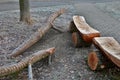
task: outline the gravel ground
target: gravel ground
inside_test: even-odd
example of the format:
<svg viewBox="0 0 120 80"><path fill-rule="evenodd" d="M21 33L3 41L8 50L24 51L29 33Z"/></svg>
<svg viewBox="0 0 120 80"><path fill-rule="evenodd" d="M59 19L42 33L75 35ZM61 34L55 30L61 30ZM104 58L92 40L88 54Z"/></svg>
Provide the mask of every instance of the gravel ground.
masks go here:
<svg viewBox="0 0 120 80"><path fill-rule="evenodd" d="M102 3L97 3L96 6L103 11L110 14L111 15L113 15L111 16L119 21L120 21L120 4L119 6L120 2L120 1L116 1L118 2L110 2L104 3L100 4ZM116 7L116 5L117 5L117 6Z"/></svg>
<svg viewBox="0 0 120 80"><path fill-rule="evenodd" d="M38 8L34 8L31 12L32 17L35 21L34 20L34 25L30 26L23 23L19 22L19 12L17 11L9 11L1 12L0 15L0 57L1 61L0 62L0 66L2 66L15 63L16 61L17 60L13 61L7 60L6 56L9 54L18 46L24 41L29 38L29 36L33 34L37 29L38 28L44 25L47 17L53 12L59 9L60 8L64 7L68 9L67 13L64 14L60 17L56 19L55 24L56 27L61 27L63 28L65 32L64 33L60 33L52 29L38 42L33 46L23 53L23 56L16 58L19 59L23 58L29 55L42 49L45 49L51 47L56 47L55 57L52 63L52 65L48 65L46 59L43 60L38 62L33 65L33 70L34 80L114 80L113 78L117 77L115 75L119 76L119 72L120 70L116 67L108 69L106 69L102 71L91 71L87 65L86 60L89 52L91 48L90 47L86 48L74 48L74 47L71 40L71 33L67 32L68 27L72 17L75 14L81 13L82 12L77 12L75 7L71 5L63 5L61 6L46 7ZM18 76L17 74L16 74L0 78L0 80L27 80L28 76L27 68L26 67L23 71L19 72ZM101 29L99 28L97 27L97 29Z"/></svg>

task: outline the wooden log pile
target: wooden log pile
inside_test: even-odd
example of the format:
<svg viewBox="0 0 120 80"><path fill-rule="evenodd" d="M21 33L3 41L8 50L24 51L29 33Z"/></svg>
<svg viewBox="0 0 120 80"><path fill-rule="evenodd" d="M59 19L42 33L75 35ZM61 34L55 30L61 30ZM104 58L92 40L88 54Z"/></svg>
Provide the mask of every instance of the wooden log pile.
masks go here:
<svg viewBox="0 0 120 80"><path fill-rule="evenodd" d="M102 70L107 68L111 68L115 66L106 56L101 53L103 52L97 51L96 52L94 51L92 52L90 52L88 56L88 66L89 66L91 70L97 70L95 71Z"/></svg>
<svg viewBox="0 0 120 80"><path fill-rule="evenodd" d="M72 32L72 38L75 47L80 47L84 45L87 46L89 46L93 43L100 51L100 52L94 52L89 53L88 58L88 66L93 70L101 70L110 67L114 67L116 64L119 68L120 66L120 56L119 58L120 52L120 46L113 38L109 37L103 38L99 38L100 36L100 32L90 27L86 22L84 18L85 17L75 16L74 15L73 20L70 24L70 32ZM15 64L14 64L7 66L0 67L0 76L8 75L9 74L14 73L21 70L26 67L29 66L29 79L33 80L32 74L32 64L33 64L38 61L46 57L52 55L55 51L55 47L39 51L29 56ZM53 23L56 18L65 12L65 9L60 9L60 10L56 12L51 15L50 16L47 21L44 27L39 28L29 39L24 42L13 51L9 56L10 58L19 56L21 54L27 49L37 42L38 41L47 33L49 29L53 27ZM102 54L100 53L101 52L102 52ZM49 61L51 58L50 56L50 58ZM55 27L54 29L56 29Z"/></svg>
<svg viewBox="0 0 120 80"><path fill-rule="evenodd" d="M97 70L97 69L99 65L103 67L102 68L108 67L112 67L116 65L116 66L120 67L120 56L119 58L120 52L120 44L112 37L97 37L93 39L93 42L96 47L97 48L98 48L100 52L99 53L99 54L95 52L90 53L88 57L88 64L92 70Z"/></svg>
<svg viewBox="0 0 120 80"><path fill-rule="evenodd" d="M88 63L89 67L93 70L101 70L105 68L112 67L116 65L119 67L120 67L120 56L119 58L120 52L120 44L112 37L100 37L100 32L97 30L93 28L88 24L87 23L85 20L85 18L81 16L73 16L73 21L71 21L70 25L69 29L70 27L70 32L72 32L72 40L75 47L80 47L84 46L86 47L92 45L90 44L94 44L96 47L97 48L99 49L99 52L92 51L94 52L89 53L88 58Z"/></svg>

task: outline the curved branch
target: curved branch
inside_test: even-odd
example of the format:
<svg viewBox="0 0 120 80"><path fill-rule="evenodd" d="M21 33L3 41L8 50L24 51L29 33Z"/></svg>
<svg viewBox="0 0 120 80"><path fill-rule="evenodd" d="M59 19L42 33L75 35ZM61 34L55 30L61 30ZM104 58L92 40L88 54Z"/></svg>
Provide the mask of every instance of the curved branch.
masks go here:
<svg viewBox="0 0 120 80"><path fill-rule="evenodd" d="M30 64L32 64L38 61L39 60L40 60L48 56L53 54L55 52L55 48L49 48L49 49L38 51L38 52L33 54L29 56L24 59L23 59L19 62L15 64L7 66L4 66L0 67L0 76L2 76L14 73L21 70L26 67Z"/></svg>

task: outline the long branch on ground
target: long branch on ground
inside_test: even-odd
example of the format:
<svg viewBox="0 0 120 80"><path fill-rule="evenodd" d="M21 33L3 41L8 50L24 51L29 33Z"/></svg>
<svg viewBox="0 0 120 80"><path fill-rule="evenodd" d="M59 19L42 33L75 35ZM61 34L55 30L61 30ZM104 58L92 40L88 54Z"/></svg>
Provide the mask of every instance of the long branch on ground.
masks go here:
<svg viewBox="0 0 120 80"><path fill-rule="evenodd" d="M38 41L44 36L46 32L48 32L49 29L53 27L53 25L52 25L55 19L65 12L65 9L59 9L61 10L54 12L56 13L51 14L47 21L47 22L44 27L39 28L30 38L17 47L9 56L12 57L16 57L21 54L23 53L21 52L23 52L34 44Z"/></svg>

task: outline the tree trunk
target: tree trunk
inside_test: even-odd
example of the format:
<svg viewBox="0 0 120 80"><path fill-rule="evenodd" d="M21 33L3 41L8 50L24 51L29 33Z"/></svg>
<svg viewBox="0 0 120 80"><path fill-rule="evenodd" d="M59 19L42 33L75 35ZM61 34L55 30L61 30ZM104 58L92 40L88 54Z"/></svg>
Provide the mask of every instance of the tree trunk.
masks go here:
<svg viewBox="0 0 120 80"><path fill-rule="evenodd" d="M115 66L110 60L107 59L109 58L104 57L106 56L99 52L90 52L88 56L88 66L89 66L91 70L102 70L106 68L116 67Z"/></svg>
<svg viewBox="0 0 120 80"><path fill-rule="evenodd" d="M32 21L30 15L30 11L29 0L19 0L20 14L20 21L21 21L25 22L29 24L32 24Z"/></svg>
<svg viewBox="0 0 120 80"><path fill-rule="evenodd" d="M50 49L42 50L29 56L24 59L23 59L19 62L15 64L6 66L0 67L0 76L2 76L14 73L19 71L26 67L30 64L32 64L48 56L53 54L55 52L55 48L48 48Z"/></svg>
<svg viewBox="0 0 120 80"><path fill-rule="evenodd" d="M12 57L16 57L21 54L23 53L21 52L23 52L34 44L42 38L43 35L44 37L44 35L52 26L54 20L59 16L64 13L65 9L59 9L61 10L57 11L54 13L49 17L47 22L45 26L38 29L29 39L24 42L19 46L17 47L19 48L17 48L8 56Z"/></svg>

